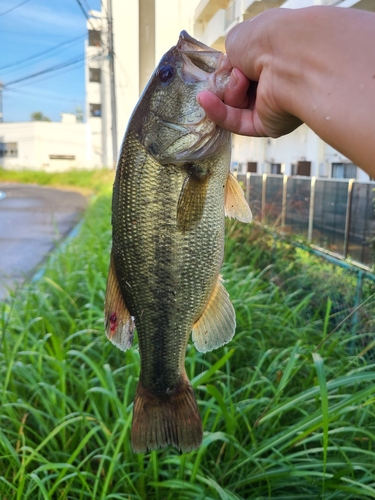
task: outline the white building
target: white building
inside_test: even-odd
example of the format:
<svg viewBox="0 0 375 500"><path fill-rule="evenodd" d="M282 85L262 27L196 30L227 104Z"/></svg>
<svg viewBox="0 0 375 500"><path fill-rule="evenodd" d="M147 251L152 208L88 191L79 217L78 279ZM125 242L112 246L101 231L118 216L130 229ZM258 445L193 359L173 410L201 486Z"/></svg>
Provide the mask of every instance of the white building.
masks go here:
<svg viewBox="0 0 375 500"><path fill-rule="evenodd" d="M91 167L87 145L87 128L85 123L76 123L76 116L72 114L61 113L61 122L45 122L41 121L23 122L0 122L0 166L10 169L19 169L24 168L51 171L61 171L73 168L87 168Z"/></svg>
<svg viewBox="0 0 375 500"><path fill-rule="evenodd" d="M117 136L117 151L119 151L127 124L141 92L163 54L177 42L180 31L184 29L208 45L223 51L226 33L237 23L250 18L271 7L287 7L294 8L320 4L375 10L375 0L173 0L103 0L101 12L91 11L87 25L88 37L86 44L86 124L76 123L74 115L63 114L61 123L34 122L12 123L0 123L0 166L7 168L33 168L54 171L75 168L112 167L117 159L113 153L111 100L108 49L108 14L111 1L113 22ZM241 172L276 173L325 177L354 177L365 182L370 178L342 155L319 139L305 124L294 132L280 139L233 137L233 168Z"/></svg>
<svg viewBox="0 0 375 500"><path fill-rule="evenodd" d="M232 167L240 172L275 173L290 175L304 175L331 178L355 178L361 181L368 181L370 176L354 165L344 156L325 143L310 129L305 125L301 125L297 130L286 136L277 139L259 138L253 138L234 136L233 140ZM336 5L340 7L353 7L367 10L375 11L375 0L233 0L201 0L195 10L194 25L194 35L203 42L219 50L225 51L225 37L229 30L239 22L253 17L266 9L275 7L300 8L315 5Z"/></svg>
<svg viewBox="0 0 375 500"><path fill-rule="evenodd" d="M114 44L115 89L117 105L117 150L119 150L128 121L142 91L163 54L176 44L180 31L184 29L192 33L194 10L199 0L126 0L112 0L112 9ZM112 118L110 96L110 83L108 49L108 24L109 0L103 0L101 12L91 11L87 27L89 34L86 50L86 104L88 129L91 153L91 161L96 165L113 166L112 141Z"/></svg>
<svg viewBox="0 0 375 500"><path fill-rule="evenodd" d="M77 123L74 115L63 113L61 123L40 121L16 123L0 122L0 167L12 169L21 168L40 169L48 171L59 171L76 168L112 167L114 163L112 141L112 124L108 40L108 20L109 0L103 0L101 12L91 11L89 20L87 24L88 34L85 50L86 54L85 80L86 90L86 123ZM142 89L149 79L158 61L167 50L177 42L180 31L184 29L192 33L194 10L199 0L125 0L112 0L112 13L114 38L116 98L117 104L117 150L119 150L129 118L137 102Z"/></svg>

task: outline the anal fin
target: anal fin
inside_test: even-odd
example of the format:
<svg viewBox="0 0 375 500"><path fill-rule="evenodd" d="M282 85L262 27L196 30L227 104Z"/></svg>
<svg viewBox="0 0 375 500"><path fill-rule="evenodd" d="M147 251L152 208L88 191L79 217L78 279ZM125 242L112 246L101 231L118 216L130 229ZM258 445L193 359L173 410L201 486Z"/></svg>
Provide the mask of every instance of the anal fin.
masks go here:
<svg viewBox="0 0 375 500"><path fill-rule="evenodd" d="M252 214L248 203L245 198L243 190L235 178L232 173L229 173L226 184L225 191L225 215L230 218L235 218L242 222L252 222Z"/></svg>
<svg viewBox="0 0 375 500"><path fill-rule="evenodd" d="M107 285L104 310L106 334L109 340L120 349L125 351L131 347L134 335L134 321L124 302L116 275L112 255L111 257Z"/></svg>
<svg viewBox="0 0 375 500"><path fill-rule="evenodd" d="M220 275L205 309L200 317L193 326L192 335L192 339L197 350L201 352L211 351L229 342L234 337L236 323L235 318L235 312L227 292L221 281Z"/></svg>

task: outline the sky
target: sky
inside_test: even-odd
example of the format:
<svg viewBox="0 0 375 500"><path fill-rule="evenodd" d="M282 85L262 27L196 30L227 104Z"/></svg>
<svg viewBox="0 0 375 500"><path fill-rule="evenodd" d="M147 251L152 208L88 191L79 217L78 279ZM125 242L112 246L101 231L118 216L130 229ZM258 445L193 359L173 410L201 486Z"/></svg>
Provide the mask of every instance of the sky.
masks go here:
<svg viewBox="0 0 375 500"><path fill-rule="evenodd" d="M80 2L87 13L91 9L100 10L100 0L0 0L0 80L3 85L3 120L7 122L29 121L32 112L41 112L53 121L60 121L60 113L65 112L75 113L77 107L85 108L84 44L87 37L86 18L79 5ZM63 66L60 69L18 82L17 80L59 65ZM45 51L43 55L37 55Z"/></svg>

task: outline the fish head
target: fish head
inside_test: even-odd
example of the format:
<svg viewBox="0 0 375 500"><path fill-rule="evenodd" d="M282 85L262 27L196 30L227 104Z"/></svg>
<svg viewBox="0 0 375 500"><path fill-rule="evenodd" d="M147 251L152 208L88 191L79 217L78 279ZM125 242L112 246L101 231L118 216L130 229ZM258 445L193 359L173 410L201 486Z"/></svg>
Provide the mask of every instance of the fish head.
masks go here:
<svg viewBox="0 0 375 500"><path fill-rule="evenodd" d="M191 37L187 32L183 31L180 35L177 45L173 47L164 55L144 91L131 121L131 126L136 132L140 141L153 157L161 164L178 163L202 159L214 154L226 143L230 142L230 133L220 128L206 116L204 111L197 101L197 94L203 90L210 90L223 100L224 93L232 68L228 58L221 52L207 46Z"/></svg>

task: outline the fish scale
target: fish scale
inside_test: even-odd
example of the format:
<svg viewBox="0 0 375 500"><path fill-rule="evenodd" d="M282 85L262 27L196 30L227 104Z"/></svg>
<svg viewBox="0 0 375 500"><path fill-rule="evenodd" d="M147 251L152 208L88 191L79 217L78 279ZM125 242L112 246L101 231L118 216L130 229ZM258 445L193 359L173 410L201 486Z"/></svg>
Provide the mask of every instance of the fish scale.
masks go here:
<svg viewBox="0 0 375 500"><path fill-rule="evenodd" d="M197 448L202 440L202 425L194 393L185 371L185 353L190 333L197 349L205 353L230 341L235 331L235 312L219 276L224 250L224 219L226 215L245 221L251 220L251 214L241 188L229 171L231 146L229 132L223 131L206 117L195 97L200 90L210 89L222 96L223 82L229 78L230 65L223 54L207 47L183 32L177 45L164 56L135 108L126 132L117 169L113 192L112 213L112 248L105 304L105 321L107 337L123 351L132 346L134 327L137 331L141 369L134 402L131 439L134 452L143 452L170 445L186 452Z"/></svg>
<svg viewBox="0 0 375 500"><path fill-rule="evenodd" d="M217 210L217 205L224 206L224 186L227 175L227 167L218 170L216 158L210 160L216 167L210 183L208 200L202 219L195 229L186 233L177 230L177 205L183 182L187 174L184 165L167 165L162 167L146 152L142 156L142 164L139 159L140 144L135 137L127 141L119 167L118 212L126 215L119 217L113 216L113 254L116 271L121 278L124 300L135 319L138 334L141 359L141 379L147 388L154 391L162 391L175 386L184 369L181 363L185 356L186 345L194 322L200 314L214 283L217 279L223 256L224 210ZM134 172L132 168L135 153L138 157L138 167ZM122 170L132 169L132 175L122 174ZM133 241L141 241L135 251ZM134 250L125 252L126 247ZM141 312L145 310L149 311L147 315ZM216 265L211 266L214 258ZM121 189L123 183L126 189Z"/></svg>

